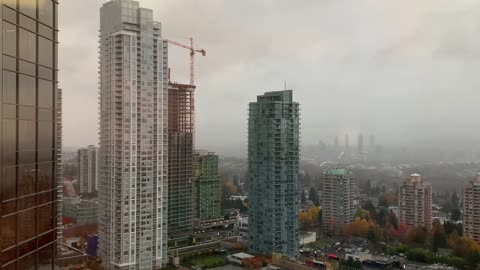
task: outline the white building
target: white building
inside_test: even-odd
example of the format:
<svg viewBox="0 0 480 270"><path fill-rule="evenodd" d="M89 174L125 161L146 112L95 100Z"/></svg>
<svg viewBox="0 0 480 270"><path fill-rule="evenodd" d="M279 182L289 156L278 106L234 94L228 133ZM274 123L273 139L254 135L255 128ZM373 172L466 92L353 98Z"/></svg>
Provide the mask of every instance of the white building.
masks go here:
<svg viewBox="0 0 480 270"><path fill-rule="evenodd" d="M79 179L78 177L79 185L79 189L80 193L91 193L97 191L98 167L98 154L97 147L91 145L86 148L82 148L78 150L78 157Z"/></svg>
<svg viewBox="0 0 480 270"><path fill-rule="evenodd" d="M167 43L161 37L161 25L153 20L153 11L139 7L139 3L131 0L110 0L100 9L101 23L99 35L100 41L100 140L99 161L99 254L106 269L159 269L167 263L167 177L168 131L167 106L168 102L167 79Z"/></svg>

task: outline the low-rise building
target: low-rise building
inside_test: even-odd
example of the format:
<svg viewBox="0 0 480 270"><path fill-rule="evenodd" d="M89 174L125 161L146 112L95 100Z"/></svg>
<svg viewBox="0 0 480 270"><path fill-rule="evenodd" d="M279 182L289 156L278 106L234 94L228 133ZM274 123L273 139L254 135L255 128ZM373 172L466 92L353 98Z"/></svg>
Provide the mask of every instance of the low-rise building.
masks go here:
<svg viewBox="0 0 480 270"><path fill-rule="evenodd" d="M97 224L97 209L98 205L97 202L88 200L83 200L79 197L65 197L63 200L63 213L64 217L71 218L75 223L79 225L92 224Z"/></svg>

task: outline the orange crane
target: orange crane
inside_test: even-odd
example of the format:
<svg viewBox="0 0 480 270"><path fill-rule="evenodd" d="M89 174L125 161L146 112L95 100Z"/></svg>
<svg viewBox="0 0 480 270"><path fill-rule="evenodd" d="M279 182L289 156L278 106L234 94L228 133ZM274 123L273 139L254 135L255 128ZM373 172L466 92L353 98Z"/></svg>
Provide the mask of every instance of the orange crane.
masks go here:
<svg viewBox="0 0 480 270"><path fill-rule="evenodd" d="M167 42L177 46L182 47L186 49L190 50L190 85L194 85L194 57L196 53L200 53L203 55L201 56L206 56L206 51L203 49L195 49L193 43L193 38L189 37L190 42L190 46L188 45L182 44L182 43L167 39L165 39Z"/></svg>

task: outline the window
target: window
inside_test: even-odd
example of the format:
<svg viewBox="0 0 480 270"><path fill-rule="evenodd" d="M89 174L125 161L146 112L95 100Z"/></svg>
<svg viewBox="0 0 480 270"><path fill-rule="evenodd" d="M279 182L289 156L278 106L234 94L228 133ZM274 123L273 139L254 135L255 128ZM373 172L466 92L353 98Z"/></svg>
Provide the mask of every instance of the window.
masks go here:
<svg viewBox="0 0 480 270"><path fill-rule="evenodd" d="M34 150L35 148L35 122L33 121L19 120L19 129L18 140L19 138L18 145L18 151L25 151Z"/></svg>
<svg viewBox="0 0 480 270"><path fill-rule="evenodd" d="M35 192L35 166L33 165L24 165L18 167L18 196L22 196L31 194Z"/></svg>
<svg viewBox="0 0 480 270"><path fill-rule="evenodd" d="M3 53L6 54L13 56L16 56L17 49L16 36L17 31L17 27L12 24L5 22L3 24Z"/></svg>
<svg viewBox="0 0 480 270"><path fill-rule="evenodd" d="M16 139L16 120L12 119L13 120L3 120L3 135L2 133L3 139L3 165L15 165Z"/></svg>
<svg viewBox="0 0 480 270"><path fill-rule="evenodd" d="M36 253L31 254L19 260L18 264L19 268L17 269L34 270L36 269L35 264L35 259Z"/></svg>
<svg viewBox="0 0 480 270"><path fill-rule="evenodd" d="M16 168L14 167L4 167L2 171L2 188L1 192L2 200L6 200L14 198L16 198Z"/></svg>
<svg viewBox="0 0 480 270"><path fill-rule="evenodd" d="M39 64L44 66L51 67L52 67L53 61L53 42L49 40L42 37L39 37L39 51L43 52L39 55Z"/></svg>
<svg viewBox="0 0 480 270"><path fill-rule="evenodd" d="M20 28L19 33L19 56L20 58L31 62L35 62L36 60L36 35L26 30Z"/></svg>
<svg viewBox="0 0 480 270"><path fill-rule="evenodd" d="M31 31L34 32L36 31L36 22L33 20L23 15L20 15L19 21L19 25L22 27Z"/></svg>
<svg viewBox="0 0 480 270"><path fill-rule="evenodd" d="M53 208L53 204L49 204L38 208L38 233L43 233L52 230L54 226L53 225L54 221Z"/></svg>
<svg viewBox="0 0 480 270"><path fill-rule="evenodd" d="M20 106L19 107L19 119L24 120L36 121L35 116L36 114L35 109L34 107Z"/></svg>
<svg viewBox="0 0 480 270"><path fill-rule="evenodd" d="M19 72L27 75L34 76L36 75L35 64L28 62L20 60L19 61Z"/></svg>
<svg viewBox="0 0 480 270"><path fill-rule="evenodd" d="M35 231L36 227L35 220L36 220L35 215L36 212L35 209L31 209L26 211L18 213L19 217L19 222L22 226L22 230L19 230L19 238L20 242L25 241L34 237L35 235Z"/></svg>
<svg viewBox="0 0 480 270"><path fill-rule="evenodd" d="M40 108L38 111L38 115L39 119L37 120L42 121L53 121L53 110L49 109L44 109Z"/></svg>
<svg viewBox="0 0 480 270"><path fill-rule="evenodd" d="M16 9L17 7L17 0L3 0L3 4L13 8Z"/></svg>
<svg viewBox="0 0 480 270"><path fill-rule="evenodd" d="M7 217L2 218L1 227L2 225L2 237L1 248L2 250L12 246L16 244L17 232L17 217L16 215L12 215Z"/></svg>
<svg viewBox="0 0 480 270"><path fill-rule="evenodd" d="M53 149L53 139L52 141L53 135L53 123L51 122L38 122L38 149Z"/></svg>
<svg viewBox="0 0 480 270"><path fill-rule="evenodd" d="M18 0L19 2L19 11L33 18L36 18L36 1L34 0Z"/></svg>
<svg viewBox="0 0 480 270"><path fill-rule="evenodd" d="M53 26L53 2L50 0L46 0L44 1L40 1L39 4L39 21L49 26Z"/></svg>
<svg viewBox="0 0 480 270"><path fill-rule="evenodd" d="M19 75L19 105L35 106L36 100L35 82L35 78L28 76L23 75Z"/></svg>
<svg viewBox="0 0 480 270"><path fill-rule="evenodd" d="M48 162L46 163L39 163L38 166L38 190L36 191L41 191L53 189L53 171L52 173L53 168L53 164Z"/></svg>
<svg viewBox="0 0 480 270"><path fill-rule="evenodd" d="M39 80L39 87L38 92L39 98L38 105L39 107L48 108L53 108L53 83L50 81L43 80Z"/></svg>
<svg viewBox="0 0 480 270"><path fill-rule="evenodd" d="M54 245L50 245L46 247L39 251L38 260L38 264L39 270L49 270L53 269L53 265L52 267L53 261L52 262L53 254L53 249Z"/></svg>
<svg viewBox="0 0 480 270"><path fill-rule="evenodd" d="M16 59L12 57L5 55L3 57L3 67L4 69L16 71L17 70L16 63Z"/></svg>
<svg viewBox="0 0 480 270"><path fill-rule="evenodd" d="M3 91L3 103L5 103L16 104L16 74L12 72L7 71L3 71L3 81L2 85Z"/></svg>
<svg viewBox="0 0 480 270"><path fill-rule="evenodd" d="M13 23L16 23L16 15L17 13L13 10L4 6L3 9L3 19L9 21Z"/></svg>

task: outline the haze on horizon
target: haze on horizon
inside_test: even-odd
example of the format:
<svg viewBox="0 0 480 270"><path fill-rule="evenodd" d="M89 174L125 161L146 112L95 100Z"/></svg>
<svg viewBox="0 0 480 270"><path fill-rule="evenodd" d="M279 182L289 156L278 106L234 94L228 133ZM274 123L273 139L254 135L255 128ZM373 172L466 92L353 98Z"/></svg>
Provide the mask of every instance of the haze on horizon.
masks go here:
<svg viewBox="0 0 480 270"><path fill-rule="evenodd" d="M480 3L475 0L434 0L416 1L350 0L298 1L276 0L248 1L194 0L139 0L142 7L153 9L156 20L162 23L164 37L187 43L187 37L193 36L198 47L206 49L207 57L196 56L196 147L217 151L236 145L246 150L248 104L265 91L283 90L285 80L288 88L294 90L294 100L300 103L302 144L316 143L321 140L332 145L334 136L338 135L342 143L344 133L350 133L350 143L355 144L357 134L362 132L367 142L369 134L374 134L379 144L394 145L469 146L479 142L480 134L476 110L480 96L480 50ZM60 6L60 43L59 47L60 81L64 99L64 146L79 147L98 143L98 45L99 9L104 1L90 0L66 0ZM169 59L173 81L188 82L188 51L169 45Z"/></svg>

